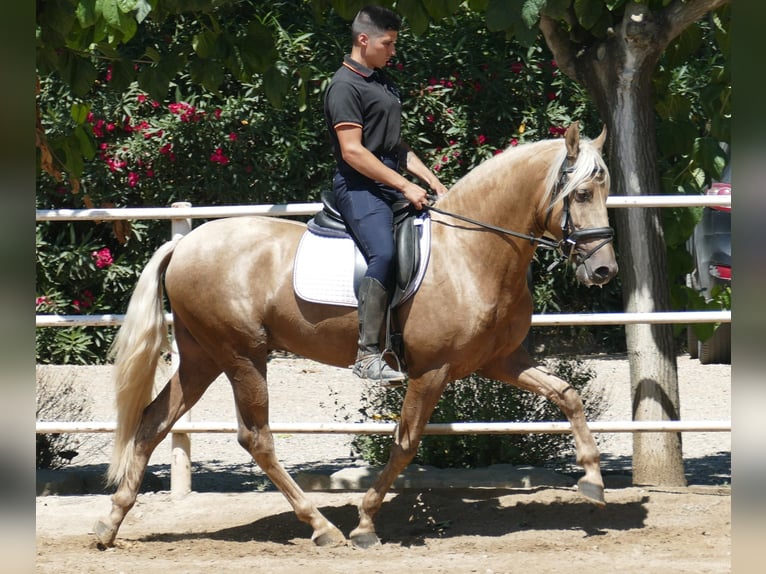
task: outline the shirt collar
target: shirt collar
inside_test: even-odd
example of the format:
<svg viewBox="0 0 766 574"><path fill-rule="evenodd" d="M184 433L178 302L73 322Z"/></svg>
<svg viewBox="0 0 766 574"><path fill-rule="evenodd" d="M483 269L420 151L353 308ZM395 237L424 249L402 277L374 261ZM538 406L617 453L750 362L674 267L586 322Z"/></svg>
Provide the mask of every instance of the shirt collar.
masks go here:
<svg viewBox="0 0 766 574"><path fill-rule="evenodd" d="M344 55L343 65L350 69L354 72L365 78L368 78L374 74L375 70L369 68L352 59L350 55Z"/></svg>

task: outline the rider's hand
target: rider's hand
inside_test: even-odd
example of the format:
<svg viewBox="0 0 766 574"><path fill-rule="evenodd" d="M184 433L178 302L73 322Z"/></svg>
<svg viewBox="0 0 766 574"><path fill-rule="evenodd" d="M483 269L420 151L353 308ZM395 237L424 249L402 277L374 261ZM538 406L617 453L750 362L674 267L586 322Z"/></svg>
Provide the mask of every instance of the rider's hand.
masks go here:
<svg viewBox="0 0 766 574"><path fill-rule="evenodd" d="M405 197L415 208L419 210L428 205L428 199L426 190L412 182L408 182L406 186L401 191Z"/></svg>

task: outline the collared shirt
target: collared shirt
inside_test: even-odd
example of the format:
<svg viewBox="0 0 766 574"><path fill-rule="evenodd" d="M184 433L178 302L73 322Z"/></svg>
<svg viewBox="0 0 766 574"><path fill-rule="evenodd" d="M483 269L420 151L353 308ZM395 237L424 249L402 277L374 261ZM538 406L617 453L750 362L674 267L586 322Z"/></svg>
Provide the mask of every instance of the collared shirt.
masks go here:
<svg viewBox="0 0 766 574"><path fill-rule="evenodd" d="M324 102L324 112L333 147L333 152L340 169L349 167L342 159L337 135L335 130L338 126L353 125L362 127L362 145L380 158L396 156L401 136L401 104L399 92L390 79L378 70L369 69L346 55L342 65L335 73L326 92Z"/></svg>

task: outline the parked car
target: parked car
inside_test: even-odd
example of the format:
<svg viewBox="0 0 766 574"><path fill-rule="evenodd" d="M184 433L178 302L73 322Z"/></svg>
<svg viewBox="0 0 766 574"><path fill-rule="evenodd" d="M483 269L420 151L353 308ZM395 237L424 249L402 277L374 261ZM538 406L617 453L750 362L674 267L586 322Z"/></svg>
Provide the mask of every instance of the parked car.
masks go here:
<svg viewBox="0 0 766 574"><path fill-rule="evenodd" d="M715 286L730 286L732 273L731 264L731 206L726 206L703 207L702 217L689 240L687 246L694 260L694 268L687 278L687 284L709 301L713 298L713 290ZM687 340L689 353L692 358L699 358L701 363L731 363L731 323L722 323L708 340L699 340L691 324L687 329ZM731 166L729 162L722 175L721 180L713 183L706 191L706 195L731 195Z"/></svg>

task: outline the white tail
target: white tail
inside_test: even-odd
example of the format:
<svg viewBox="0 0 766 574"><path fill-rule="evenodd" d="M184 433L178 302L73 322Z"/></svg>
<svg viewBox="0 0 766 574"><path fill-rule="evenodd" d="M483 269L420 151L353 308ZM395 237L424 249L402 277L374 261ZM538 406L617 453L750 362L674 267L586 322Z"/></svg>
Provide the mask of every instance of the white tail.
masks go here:
<svg viewBox="0 0 766 574"><path fill-rule="evenodd" d="M152 401L155 374L161 354L170 348L169 338L163 305L163 293L162 276L180 239L180 236L161 246L153 255L142 272L130 300L124 321L115 338L110 353L115 359L113 373L116 396L117 424L114 437L114 449L107 477L108 485L118 485L125 477L134 454L136 432L144 409Z"/></svg>

